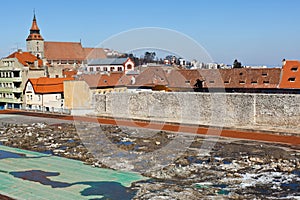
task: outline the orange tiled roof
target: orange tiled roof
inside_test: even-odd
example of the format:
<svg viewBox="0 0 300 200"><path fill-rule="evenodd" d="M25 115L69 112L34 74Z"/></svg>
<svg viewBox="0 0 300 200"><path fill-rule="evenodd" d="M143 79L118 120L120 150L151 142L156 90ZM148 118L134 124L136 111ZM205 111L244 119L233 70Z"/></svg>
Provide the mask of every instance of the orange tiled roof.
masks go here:
<svg viewBox="0 0 300 200"><path fill-rule="evenodd" d="M290 61L285 61L285 63L282 69L281 79L280 83L279 88L290 89L299 89L300 87L300 63L299 61L295 61L289 60Z"/></svg>
<svg viewBox="0 0 300 200"><path fill-rule="evenodd" d="M37 93L41 94L58 93L63 93L64 91L63 82L66 81L70 80L74 80L74 78L54 78L42 77L38 78L32 78L27 81L31 83L36 94Z"/></svg>
<svg viewBox="0 0 300 200"><path fill-rule="evenodd" d="M6 58L17 58L20 63L25 66L32 66L34 65L34 61L38 60L38 65L39 67L43 66L43 64L42 60L37 58L37 57L32 54L28 52L15 52L13 53Z"/></svg>
<svg viewBox="0 0 300 200"><path fill-rule="evenodd" d="M68 78L73 77L76 75L77 75L77 70L75 70L63 69L62 74L63 72L63 76Z"/></svg>
<svg viewBox="0 0 300 200"><path fill-rule="evenodd" d="M84 60L85 56L84 50L83 49L81 43L77 42L45 42L44 45L44 56L45 56L47 60L77 60L81 61Z"/></svg>
<svg viewBox="0 0 300 200"><path fill-rule="evenodd" d="M124 73L114 72L116 73L104 74L86 74L81 76L79 80L83 80L92 88L110 87L123 86L127 85L130 83L130 79Z"/></svg>

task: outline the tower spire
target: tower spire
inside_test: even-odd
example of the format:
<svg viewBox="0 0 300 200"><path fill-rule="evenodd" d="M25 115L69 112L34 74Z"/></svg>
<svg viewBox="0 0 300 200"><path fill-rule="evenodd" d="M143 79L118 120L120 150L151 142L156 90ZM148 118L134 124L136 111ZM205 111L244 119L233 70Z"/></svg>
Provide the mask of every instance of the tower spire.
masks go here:
<svg viewBox="0 0 300 200"><path fill-rule="evenodd" d="M33 12L34 16L33 20L36 21L35 9L33 9Z"/></svg>
<svg viewBox="0 0 300 200"><path fill-rule="evenodd" d="M34 13L32 24L30 31L30 33L26 40L26 41L31 40L44 40L41 35L40 33L40 29L38 27L35 13L35 9L34 10L34 11L33 15Z"/></svg>
<svg viewBox="0 0 300 200"><path fill-rule="evenodd" d="M30 32L26 40L27 51L36 56L39 58L44 58L44 40L40 33L40 29L38 27L35 12L35 8L33 11L33 16L32 25L30 29Z"/></svg>

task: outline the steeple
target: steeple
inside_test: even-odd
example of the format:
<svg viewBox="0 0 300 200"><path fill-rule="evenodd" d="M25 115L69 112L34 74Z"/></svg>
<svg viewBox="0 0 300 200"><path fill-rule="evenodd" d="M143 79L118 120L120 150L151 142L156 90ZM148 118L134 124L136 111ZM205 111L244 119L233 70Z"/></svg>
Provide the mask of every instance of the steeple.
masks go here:
<svg viewBox="0 0 300 200"><path fill-rule="evenodd" d="M32 24L30 31L30 33L26 40L27 51L36 56L39 58L43 59L44 57L44 40L40 33L40 29L38 27L35 12L34 13Z"/></svg>
<svg viewBox="0 0 300 200"><path fill-rule="evenodd" d="M34 15L31 28L30 31L30 33L26 40L26 41L33 40L44 40L40 33L40 29L38 27L35 13L34 11Z"/></svg>

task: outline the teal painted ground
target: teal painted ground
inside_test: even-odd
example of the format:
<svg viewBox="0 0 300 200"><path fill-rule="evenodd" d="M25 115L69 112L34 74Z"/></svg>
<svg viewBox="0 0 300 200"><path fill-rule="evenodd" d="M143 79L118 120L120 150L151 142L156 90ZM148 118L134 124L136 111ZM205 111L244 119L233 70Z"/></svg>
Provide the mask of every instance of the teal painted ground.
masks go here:
<svg viewBox="0 0 300 200"><path fill-rule="evenodd" d="M79 161L28 151L7 147L0 144L0 193L16 199L73 199L130 199L134 196L134 192L129 187L131 183L136 181L145 180L146 178L138 174L130 172L122 172L113 170L97 168L84 164Z"/></svg>

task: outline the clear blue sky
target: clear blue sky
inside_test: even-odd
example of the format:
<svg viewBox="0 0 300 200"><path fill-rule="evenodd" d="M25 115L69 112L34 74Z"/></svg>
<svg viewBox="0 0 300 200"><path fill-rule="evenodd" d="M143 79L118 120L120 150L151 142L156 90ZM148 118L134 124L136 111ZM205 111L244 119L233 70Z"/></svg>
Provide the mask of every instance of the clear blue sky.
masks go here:
<svg viewBox="0 0 300 200"><path fill-rule="evenodd" d="M236 57L244 64L256 64L279 65L283 58L300 60L300 0L196 0L174 1L169 0L109 1L89 0L83 1L75 0L27 1L15 0L1 2L0 24L1 29L0 34L0 57L6 56L16 48L25 48L25 40L28 35L32 20L34 7L35 8L38 22L42 35L46 41L77 41L81 39L84 46L89 47L95 46L114 34L135 28L148 27L159 27L171 29L184 33L194 39L204 47L215 61L231 64Z"/></svg>

